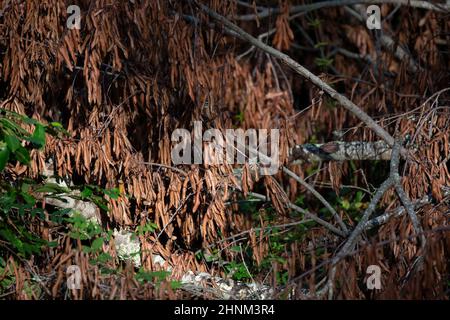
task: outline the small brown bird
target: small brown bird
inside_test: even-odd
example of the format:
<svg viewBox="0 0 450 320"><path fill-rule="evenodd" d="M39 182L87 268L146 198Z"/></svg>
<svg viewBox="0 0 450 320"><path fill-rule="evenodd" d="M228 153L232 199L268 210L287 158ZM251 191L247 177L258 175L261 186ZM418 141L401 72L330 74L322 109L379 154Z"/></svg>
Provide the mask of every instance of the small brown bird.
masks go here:
<svg viewBox="0 0 450 320"><path fill-rule="evenodd" d="M334 159L329 155L339 150L339 145L335 142L328 142L320 146L318 146L314 144L305 144L304 147L305 148L310 152L316 155L325 160L329 160Z"/></svg>
<svg viewBox="0 0 450 320"><path fill-rule="evenodd" d="M321 150L326 153L329 154L337 152L339 149L339 145L335 142L328 142L319 147Z"/></svg>

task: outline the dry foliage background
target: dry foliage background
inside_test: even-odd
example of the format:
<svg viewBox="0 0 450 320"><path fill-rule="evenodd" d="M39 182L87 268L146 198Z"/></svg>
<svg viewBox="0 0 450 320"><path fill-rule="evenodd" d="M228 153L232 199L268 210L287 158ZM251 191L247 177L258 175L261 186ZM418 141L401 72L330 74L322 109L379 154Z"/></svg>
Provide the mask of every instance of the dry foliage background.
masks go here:
<svg viewBox="0 0 450 320"><path fill-rule="evenodd" d="M203 13L191 1L117 1L113 0L75 1L82 9L81 31L66 29L67 1L12 1L2 0L0 20L0 101L3 107L44 121L60 121L72 135L63 141L50 137L44 152L34 153L32 167L15 166L15 174L35 177L43 170L46 158L54 155L60 177L67 175L77 184L89 183L107 188L122 187L129 196L110 201L111 211L102 215L104 228L126 227L131 230L152 220L165 232L160 235L141 236L144 267L153 271L149 253L158 253L175 266L174 275L179 276L189 269L223 275L223 267L196 257L195 252L203 248L221 248L222 259L241 261L241 254L229 249L236 244L235 239L221 240L250 228L290 223L301 218L284 207L286 197L293 202L304 195L303 206L312 212L319 212L323 205L295 181L280 173L272 177L253 179L246 165L241 183L245 192L253 190L272 197L272 203L259 203L256 215L243 211L236 201L243 196L233 188L237 183L232 166L180 166L184 173L146 162L171 166L171 134L175 128L192 129L193 121L200 120L205 128L280 128L280 161L288 166L288 150L299 143L334 141L333 131L340 131L344 141L376 141L374 133L315 87L263 51L249 49L250 45L225 33L222 27ZM434 199L417 211L428 240L424 271L408 273L420 250L410 220L405 214L365 234L366 243L358 246L356 252L337 265L335 298L354 299L374 298L431 299L448 297L449 261L448 213L449 203L443 190L450 185L449 164L449 91L441 91L449 86L450 23L447 14L401 6L383 25L398 45L404 46L420 68L412 72L407 59L399 59L390 51L380 46L373 33L350 15L343 6L312 11L292 19L288 8L303 1L258 1L258 6L280 8L280 12L267 18L242 21L233 17L254 13L253 3L211 0L203 3L233 21L255 37L270 31L270 36L260 38L294 58L352 100L392 134L409 135L417 150L412 161L402 163L403 186L412 201L430 194ZM47 297L64 298L65 267L70 264L82 265L84 290L73 298L186 298L186 292L172 290L167 286L139 285L133 278L134 268L127 266L119 277L102 275L88 263L89 255L81 251L81 245L59 230L38 224L35 229L45 238L60 243L56 248L47 248L42 256L13 266L16 277L15 299L37 298L26 294L21 288L25 280L38 273L44 277ZM290 291L294 298L304 298L302 289L314 290L329 268L328 261L343 240L318 225L305 229L301 237L284 246L281 260L272 260L270 270L253 275L255 279L277 288L277 297L285 298ZM373 192L389 173L389 163L380 161L306 163L289 167L304 178L331 202L348 185L346 197L353 197L357 188ZM270 252L271 235L252 230L240 242L243 247L249 247L256 267ZM383 290L367 291L364 283L366 267L372 264L381 265ZM393 189L382 198L377 214L400 206ZM338 212L350 228L356 225L358 214L352 214L337 204ZM395 5L381 5L383 18L393 12ZM287 272L288 280L281 284L277 276L279 271ZM356 53L359 57L349 57L340 48ZM370 199L366 193L360 212Z"/></svg>

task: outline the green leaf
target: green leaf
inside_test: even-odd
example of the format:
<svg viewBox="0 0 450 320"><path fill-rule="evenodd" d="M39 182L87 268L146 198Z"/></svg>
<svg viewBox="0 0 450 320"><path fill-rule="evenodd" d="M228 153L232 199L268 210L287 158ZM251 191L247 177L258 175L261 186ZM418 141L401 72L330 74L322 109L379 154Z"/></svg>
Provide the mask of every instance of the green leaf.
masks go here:
<svg viewBox="0 0 450 320"><path fill-rule="evenodd" d="M60 133L61 134L65 136L70 136L69 132L63 128L62 124L61 124L58 122L52 122L47 126L46 125L45 130L48 134L58 137Z"/></svg>
<svg viewBox="0 0 450 320"><path fill-rule="evenodd" d="M314 20L308 23L308 25L314 27L312 28L316 28L320 26L321 24L321 20L319 19L314 19Z"/></svg>
<svg viewBox="0 0 450 320"><path fill-rule="evenodd" d="M63 128L62 124L58 122L52 122L49 124L53 127L58 128Z"/></svg>
<svg viewBox="0 0 450 320"><path fill-rule="evenodd" d="M55 183L46 183L45 185L37 187L35 190L35 192L49 193L65 193L70 191L68 188L62 187L59 185Z"/></svg>
<svg viewBox="0 0 450 320"><path fill-rule="evenodd" d="M25 123L31 125L40 125L40 122L38 120L31 118L28 117L24 115L21 115L17 114L22 120Z"/></svg>
<svg viewBox="0 0 450 320"><path fill-rule="evenodd" d="M362 198L363 200L364 194L361 192L363 191L357 191L355 199L355 202L361 202Z"/></svg>
<svg viewBox="0 0 450 320"><path fill-rule="evenodd" d="M326 42L320 42L316 44L315 43L314 47L317 48L323 47L328 45L330 43Z"/></svg>
<svg viewBox="0 0 450 320"><path fill-rule="evenodd" d="M180 288L182 287L182 283L179 281L174 280L170 282L170 284L171 288L175 290Z"/></svg>
<svg viewBox="0 0 450 320"><path fill-rule="evenodd" d="M91 189L87 187L85 187L80 194L80 197L83 199L90 197L93 193L92 189Z"/></svg>
<svg viewBox="0 0 450 320"><path fill-rule="evenodd" d="M31 195L27 193L21 192L20 194L27 204L34 206L36 202L36 199Z"/></svg>
<svg viewBox="0 0 450 320"><path fill-rule="evenodd" d="M305 195L300 195L296 198L295 203L296 205L300 205L300 206L304 205L304 203Z"/></svg>
<svg viewBox="0 0 450 320"><path fill-rule="evenodd" d="M326 68L332 65L333 61L333 59L321 58L315 58L314 62L317 66L322 68Z"/></svg>
<svg viewBox="0 0 450 320"><path fill-rule="evenodd" d="M65 208L53 212L50 217L50 219L51 221L59 224L63 222L66 215L68 215L71 211L73 209L69 208Z"/></svg>
<svg viewBox="0 0 450 320"><path fill-rule="evenodd" d="M8 119L4 118L2 118L1 120L0 118L0 122L3 127L8 129L15 133L19 133L23 135L28 135L28 132L21 127L16 123Z"/></svg>
<svg viewBox="0 0 450 320"><path fill-rule="evenodd" d="M107 253L102 253L98 256L97 260L101 263L105 263L113 259L111 255Z"/></svg>
<svg viewBox="0 0 450 320"><path fill-rule="evenodd" d="M118 270L102 266L101 268L100 266L100 273L103 275L107 275L116 274ZM99 259L100 261L100 256Z"/></svg>
<svg viewBox="0 0 450 320"><path fill-rule="evenodd" d="M40 218L44 220L45 218L45 212L43 208L35 207L37 208L33 208L30 213L31 215L31 217L36 217L38 214Z"/></svg>
<svg viewBox="0 0 450 320"><path fill-rule="evenodd" d="M148 272L141 270L135 275L135 276L138 281L142 282L146 281L148 282L152 282L156 280L157 284L165 280L172 273L168 271L158 271Z"/></svg>
<svg viewBox="0 0 450 320"><path fill-rule="evenodd" d="M1 141L0 142L0 171L2 171L5 167L9 159L10 152L5 143Z"/></svg>
<svg viewBox="0 0 450 320"><path fill-rule="evenodd" d="M109 210L106 203L105 199L101 197L94 195L92 195L91 198L94 203L101 209L105 211L109 211Z"/></svg>
<svg viewBox="0 0 450 320"><path fill-rule="evenodd" d="M103 242L103 238L98 238L94 240L91 246L91 248L93 251L97 251L102 247L104 240Z"/></svg>
<svg viewBox="0 0 450 320"><path fill-rule="evenodd" d="M348 200L347 199L343 199L341 203L341 206L346 210L348 210L350 208L350 204Z"/></svg>
<svg viewBox="0 0 450 320"><path fill-rule="evenodd" d="M7 145L11 152L15 152L21 145L20 140L16 137L18 136L12 135L5 135L5 140L7 144Z"/></svg>
<svg viewBox="0 0 450 320"><path fill-rule="evenodd" d="M237 252L241 252L241 247L239 246L232 246L230 249L230 251Z"/></svg>
<svg viewBox="0 0 450 320"><path fill-rule="evenodd" d="M244 121L244 113L245 112L241 111L236 115L235 114L235 118L238 122L239 123L243 123Z"/></svg>
<svg viewBox="0 0 450 320"><path fill-rule="evenodd" d="M22 163L23 164L28 165L31 159L28 150L21 146L20 146L15 152L14 154L18 161Z"/></svg>
<svg viewBox="0 0 450 320"><path fill-rule="evenodd" d="M33 207L33 205L31 204L17 204L18 212L20 216L24 216L26 212L32 209Z"/></svg>
<svg viewBox="0 0 450 320"><path fill-rule="evenodd" d="M30 184L26 183L23 183L20 189L23 193L29 193L30 187L31 187Z"/></svg>
<svg viewBox="0 0 450 320"><path fill-rule="evenodd" d="M47 246L50 248L54 248L58 246L58 242L56 241L49 241L48 243L47 241Z"/></svg>
<svg viewBox="0 0 450 320"><path fill-rule="evenodd" d="M104 193L107 195L111 198L115 200L117 200L119 198L120 194L120 190L118 188L114 188L112 189L106 189L105 188Z"/></svg>
<svg viewBox="0 0 450 320"><path fill-rule="evenodd" d="M204 257L206 261L207 262L211 262L219 260L219 258L217 254L205 254Z"/></svg>
<svg viewBox="0 0 450 320"><path fill-rule="evenodd" d="M41 124L37 124L36 123L34 132L31 138L29 138L29 141L36 145L39 149L43 148L45 145L46 138L45 137L45 127Z"/></svg>
<svg viewBox="0 0 450 320"><path fill-rule="evenodd" d="M137 234L140 235L144 235L149 232L151 232L151 233L157 230L158 228L157 224L153 222L147 222L146 224L142 226L138 226L136 229Z"/></svg>

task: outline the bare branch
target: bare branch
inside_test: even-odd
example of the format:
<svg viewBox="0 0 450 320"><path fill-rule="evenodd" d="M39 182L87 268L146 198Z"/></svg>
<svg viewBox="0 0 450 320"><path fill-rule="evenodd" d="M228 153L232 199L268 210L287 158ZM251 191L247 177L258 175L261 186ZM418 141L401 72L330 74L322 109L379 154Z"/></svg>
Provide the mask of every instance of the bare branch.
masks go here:
<svg viewBox="0 0 450 320"><path fill-rule="evenodd" d="M428 1L406 0L341 0L337 1L325 1L302 5L292 6L290 9L290 15L299 12L304 12L316 10L323 8L359 4L398 4L412 7L417 8L430 10L440 12L444 12L450 9L450 4L435 4ZM252 20L265 18L271 15L280 13L280 8L269 8L271 9L266 9L256 14L249 14L236 17L237 20L247 21Z"/></svg>
<svg viewBox="0 0 450 320"><path fill-rule="evenodd" d="M241 237L246 238L248 234L253 233L251 232L263 231L276 228L287 228L307 223L314 221L311 219L302 219L302 220L281 224L275 225L271 225L264 227L258 227L249 229L230 236L226 238L222 239L203 248L197 251L196 253L198 253L206 249L208 249L216 246L219 244L232 240L234 240Z"/></svg>
<svg viewBox="0 0 450 320"><path fill-rule="evenodd" d="M405 214L406 210L405 207L401 206L393 210L386 212L378 217L374 218L367 222L365 226L365 230L368 230L379 226L386 223L392 218L399 217ZM430 203L431 201L428 196L424 196L423 198L414 202L413 203L413 207L414 211L416 211L420 208L426 204Z"/></svg>
<svg viewBox="0 0 450 320"><path fill-rule="evenodd" d="M329 273L328 281L326 286L328 290L328 297L330 300L333 298L334 280L336 272L336 264L352 250L359 236L364 230L370 216L375 210L378 203L386 191L395 184L397 175L398 177L399 156L401 145L400 141L396 141L393 148L389 176L378 189L363 214L358 224L352 232L346 242L340 250L335 256L332 261L332 266Z"/></svg>
<svg viewBox="0 0 450 320"><path fill-rule="evenodd" d="M371 118L368 114L361 109L345 96L339 93L328 84L312 73L307 69L291 58L287 55L279 51L272 47L265 44L252 36L222 16L208 8L207 6L197 2L197 5L204 11L213 18L223 23L226 27L239 34L241 39L242 38L256 47L281 60L285 64L320 88L341 104L345 108L356 116L391 146L394 144L394 138Z"/></svg>
<svg viewBox="0 0 450 320"><path fill-rule="evenodd" d="M411 220L416 233L418 236L421 235L420 238L422 249L424 249L426 245L426 239L423 233L422 227L418 219L414 209L414 206L408 197L401 184L401 181L400 176L397 175L395 178L396 179L395 184L395 188L398 196L401 201L406 209L407 212Z"/></svg>

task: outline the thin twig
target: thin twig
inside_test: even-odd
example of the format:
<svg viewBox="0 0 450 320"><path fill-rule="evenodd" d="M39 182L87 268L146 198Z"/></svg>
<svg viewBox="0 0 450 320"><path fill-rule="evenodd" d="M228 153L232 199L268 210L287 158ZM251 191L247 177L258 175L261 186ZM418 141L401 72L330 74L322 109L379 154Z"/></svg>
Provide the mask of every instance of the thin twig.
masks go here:
<svg viewBox="0 0 450 320"><path fill-rule="evenodd" d="M422 232L422 227L419 221L415 212L413 203L411 202L403 188L401 184L401 180L399 176L397 177L396 178L395 187L397 194L399 198L403 204L410 218L413 225L415 231L417 235L423 235L420 237L422 249L425 249L426 244L426 240Z"/></svg>
<svg viewBox="0 0 450 320"><path fill-rule="evenodd" d="M189 193L191 194L187 195L183 202L181 203L177 209L170 218L169 220L163 227L156 237L153 243L152 248L158 241L161 236L165 231L167 227L171 224L176 215L178 214L181 209L191 196L193 196L193 193Z"/></svg>
<svg viewBox="0 0 450 320"><path fill-rule="evenodd" d="M157 163L147 162L138 162L141 164L152 166L156 166L172 170L177 172L185 176L189 175L184 171L175 167L174 167L167 165Z"/></svg>
<svg viewBox="0 0 450 320"><path fill-rule="evenodd" d="M301 208L290 202L289 202L285 205L289 208L293 210L301 213L307 217L313 220L319 224L325 227L331 231L343 237L347 236L344 232L338 229L329 223L325 221L320 218L315 214L311 213L307 210ZM270 201L270 199L265 196L264 195L252 192L248 192L248 194L252 196L263 200Z"/></svg>
<svg viewBox="0 0 450 320"><path fill-rule="evenodd" d="M263 231L276 228L286 228L302 224L303 224L314 221L311 219L302 219L302 220L289 223L287 223L276 225L272 225L265 227L261 227L253 228L241 232L220 240L212 244L211 244L204 248L197 251L196 253L198 253L203 250L211 248L217 246L217 245L228 241L233 240L239 237L244 237L241 239L244 239L246 235L251 233L252 232Z"/></svg>
<svg viewBox="0 0 450 320"><path fill-rule="evenodd" d="M396 208L378 216L368 221L365 226L365 230L369 230L373 228L378 227L388 222L392 218L397 217L401 217L406 211L405 207L401 206ZM417 210L426 204L430 203L431 201L428 196L424 196L423 198L413 203L413 210L415 211Z"/></svg>
<svg viewBox="0 0 450 320"><path fill-rule="evenodd" d="M305 181L299 176L287 168L283 166L282 170L291 177L302 185L315 196L318 200L322 202L326 208L330 211L340 226L342 230L346 233L348 233L348 229L347 227L340 216L324 197L318 192L309 184Z"/></svg>

